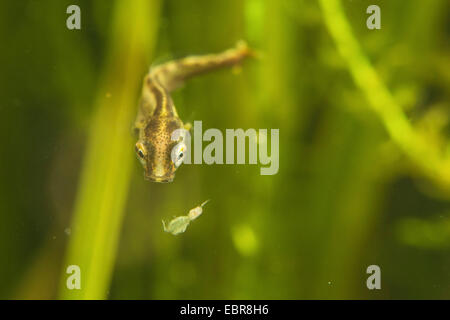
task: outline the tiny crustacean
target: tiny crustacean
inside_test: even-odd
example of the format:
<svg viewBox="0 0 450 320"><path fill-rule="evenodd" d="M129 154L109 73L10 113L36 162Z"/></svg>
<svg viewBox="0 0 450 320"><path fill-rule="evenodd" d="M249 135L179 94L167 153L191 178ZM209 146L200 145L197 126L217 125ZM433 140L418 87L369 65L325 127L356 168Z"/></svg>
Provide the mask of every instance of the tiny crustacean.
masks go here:
<svg viewBox="0 0 450 320"><path fill-rule="evenodd" d="M192 56L162 64L151 69L144 79L141 98L139 104L139 109L135 123L135 130L139 135L135 148L137 156L144 168L144 175L146 179L157 182L173 182L176 170L181 164L187 149L183 142L184 138L181 134L178 141L172 141L171 136L176 129L190 129L190 124L185 125L179 117L177 111L169 93L184 83L184 81L196 75L215 70L222 67L239 65L247 57L253 56L253 52L247 46L245 42L240 41L235 48L229 49L221 53L198 56Z"/></svg>
<svg viewBox="0 0 450 320"><path fill-rule="evenodd" d="M211 200L206 200L200 205L194 208L189 211L188 215L176 217L172 220L166 225L164 221L165 220L162 220L164 231L172 234L175 235L185 232L186 229L190 222L194 220L203 213L203 206Z"/></svg>

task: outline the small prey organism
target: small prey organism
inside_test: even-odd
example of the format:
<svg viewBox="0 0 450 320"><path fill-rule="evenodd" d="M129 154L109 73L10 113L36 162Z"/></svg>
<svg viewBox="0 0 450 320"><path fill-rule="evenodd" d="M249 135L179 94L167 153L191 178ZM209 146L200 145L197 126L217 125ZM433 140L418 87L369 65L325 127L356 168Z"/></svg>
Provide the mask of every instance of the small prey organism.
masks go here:
<svg viewBox="0 0 450 320"><path fill-rule="evenodd" d="M202 214L203 210L203 206L211 200L206 200L200 205L194 208L189 211L188 215L176 217L172 220L166 225L164 221L165 220L162 220L163 226L165 232L172 233L173 235L177 235L181 233L184 233L187 227L190 223L190 222L194 220Z"/></svg>
<svg viewBox="0 0 450 320"><path fill-rule="evenodd" d="M184 124L178 114L171 96L170 92L182 85L188 78L224 67L230 67L238 65L246 58L254 55L245 42L239 41L236 47L217 54L211 54L200 56L192 56L162 64L151 69L144 79L137 117L135 121L135 131L140 135L134 149L144 169L144 178L156 182L172 182L175 176L175 172L182 162L187 148L183 141L185 136L181 135L178 140L172 140L172 133L179 129L190 130L190 124Z"/></svg>

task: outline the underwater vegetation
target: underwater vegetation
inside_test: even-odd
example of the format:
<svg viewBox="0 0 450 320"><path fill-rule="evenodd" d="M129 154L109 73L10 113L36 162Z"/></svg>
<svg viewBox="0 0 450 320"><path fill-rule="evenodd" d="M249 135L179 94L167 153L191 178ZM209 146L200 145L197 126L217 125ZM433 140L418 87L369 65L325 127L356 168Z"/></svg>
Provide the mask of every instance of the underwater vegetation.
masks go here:
<svg viewBox="0 0 450 320"><path fill-rule="evenodd" d="M66 28L67 8L72 1L14 1L0 3L1 39L8 44L0 53L2 63L0 121L1 138L0 247L0 298L81 299L450 299L450 30L449 26L450 2L442 1L258 0L201 1L117 0L75 1L81 10L81 30ZM226 68L193 78L171 94L183 123L201 120L204 128L279 129L279 167L275 175L261 175L259 164L185 164L178 169L176 179L166 185L145 180L135 153L136 140L132 132L143 81L150 67L187 56L215 53L232 47L242 38L261 55L235 72ZM366 8L374 3L381 7L381 29L368 30ZM378 265L381 271L381 290L367 290L367 266ZM66 281L78 265L82 279L80 289L69 289ZM200 216L203 199L211 199L205 215Z"/></svg>

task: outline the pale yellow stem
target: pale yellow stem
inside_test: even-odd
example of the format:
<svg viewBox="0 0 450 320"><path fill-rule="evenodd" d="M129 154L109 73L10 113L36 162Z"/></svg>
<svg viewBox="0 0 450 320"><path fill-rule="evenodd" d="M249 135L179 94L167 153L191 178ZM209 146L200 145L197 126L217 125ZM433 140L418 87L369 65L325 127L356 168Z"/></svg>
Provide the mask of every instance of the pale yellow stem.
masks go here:
<svg viewBox="0 0 450 320"><path fill-rule="evenodd" d="M94 110L89 132L87 148L81 174L71 227L72 231L63 268L59 295L60 299L103 299L107 297L115 261L129 185L133 154L133 145L131 127L136 110L137 98L142 78L148 68L148 59L155 43L157 24L159 13L159 0L135 0L131 1L119 0L115 5L108 57L100 83L97 98L93 105ZM69 290L66 285L67 278L66 269L69 265L78 265L81 271L81 289Z"/></svg>
<svg viewBox="0 0 450 320"><path fill-rule="evenodd" d="M370 106L380 118L393 141L422 171L427 176L447 190L450 190L450 163L434 145L428 143L411 125L402 109L397 103L362 50L352 31L339 0L319 0L327 27L336 44L338 51L347 63L352 76L356 84L364 94Z"/></svg>

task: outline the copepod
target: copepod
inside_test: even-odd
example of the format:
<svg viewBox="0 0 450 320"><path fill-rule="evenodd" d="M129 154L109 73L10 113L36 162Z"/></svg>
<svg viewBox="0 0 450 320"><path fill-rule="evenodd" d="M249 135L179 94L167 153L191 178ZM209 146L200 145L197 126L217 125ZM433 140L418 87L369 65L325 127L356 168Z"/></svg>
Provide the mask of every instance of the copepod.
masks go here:
<svg viewBox="0 0 450 320"><path fill-rule="evenodd" d="M189 211L188 215L176 217L173 219L166 225L166 224L163 219L162 221L163 227L165 232L172 233L173 235L177 235L181 233L184 233L187 227L190 223L192 221L199 217L202 214L203 210L203 206L211 200L206 200L200 205L194 208Z"/></svg>

